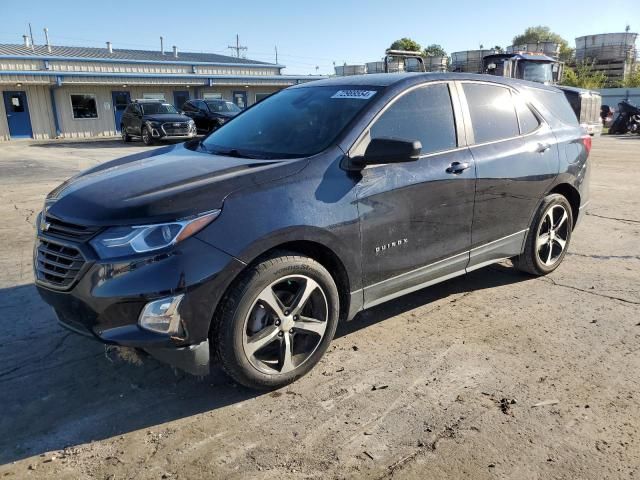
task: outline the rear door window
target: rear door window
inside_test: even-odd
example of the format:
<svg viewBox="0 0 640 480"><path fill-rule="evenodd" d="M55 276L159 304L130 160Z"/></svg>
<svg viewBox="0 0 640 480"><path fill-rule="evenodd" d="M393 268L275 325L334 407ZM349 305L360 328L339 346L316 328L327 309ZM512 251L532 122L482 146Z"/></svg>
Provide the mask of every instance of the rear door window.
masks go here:
<svg viewBox="0 0 640 480"><path fill-rule="evenodd" d="M422 144L422 154L431 153L451 149L457 147L457 142L454 115L448 85L443 83L423 86L410 91L402 96L389 107L376 121L370 129L370 138L391 138L412 141L419 140Z"/></svg>
<svg viewBox="0 0 640 480"><path fill-rule="evenodd" d="M519 126L514 103L510 89L497 85L474 83L463 83L463 88L467 101L473 127L474 136L476 144L512 138L519 135Z"/></svg>

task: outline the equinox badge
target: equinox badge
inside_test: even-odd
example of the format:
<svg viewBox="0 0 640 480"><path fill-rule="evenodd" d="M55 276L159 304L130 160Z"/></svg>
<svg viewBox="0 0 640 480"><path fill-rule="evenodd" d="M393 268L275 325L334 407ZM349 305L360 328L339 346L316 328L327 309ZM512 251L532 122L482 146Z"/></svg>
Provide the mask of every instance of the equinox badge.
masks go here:
<svg viewBox="0 0 640 480"><path fill-rule="evenodd" d="M403 245L408 243L408 238L403 238L405 239L400 239L383 245L377 246L375 248L375 253L377 254L385 251L389 249Z"/></svg>

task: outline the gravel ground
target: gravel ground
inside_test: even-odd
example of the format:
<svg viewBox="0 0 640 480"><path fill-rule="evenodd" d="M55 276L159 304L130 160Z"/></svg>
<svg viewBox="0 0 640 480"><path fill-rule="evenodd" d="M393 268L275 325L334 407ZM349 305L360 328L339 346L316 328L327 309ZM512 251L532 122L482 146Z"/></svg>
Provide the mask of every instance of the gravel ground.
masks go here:
<svg viewBox="0 0 640 480"><path fill-rule="evenodd" d="M96 163L145 149L138 142L125 147L120 141L3 143L0 148L0 240L5 247L0 258L0 406L0 477L5 478L109 479L212 478L242 479L333 478L532 478L595 479L640 477L640 137L596 137L592 153L592 204L575 233L564 264L548 278L533 278L519 274L505 262L373 308L342 327L324 359L308 376L282 390L261 395L234 385L218 370L204 380L176 373L151 359L138 366L107 359L101 345L61 329L34 289L31 268L34 217L46 193L64 179Z"/></svg>

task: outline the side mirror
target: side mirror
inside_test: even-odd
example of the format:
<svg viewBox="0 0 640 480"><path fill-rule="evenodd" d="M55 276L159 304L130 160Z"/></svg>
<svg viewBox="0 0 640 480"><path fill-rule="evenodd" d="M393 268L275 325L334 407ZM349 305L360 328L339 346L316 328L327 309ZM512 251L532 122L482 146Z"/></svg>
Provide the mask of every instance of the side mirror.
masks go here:
<svg viewBox="0 0 640 480"><path fill-rule="evenodd" d="M356 162L362 165L371 165L393 163L399 163L417 161L420 155L422 146L420 141L409 141L392 138L373 138L370 142L365 152L363 157L356 159Z"/></svg>

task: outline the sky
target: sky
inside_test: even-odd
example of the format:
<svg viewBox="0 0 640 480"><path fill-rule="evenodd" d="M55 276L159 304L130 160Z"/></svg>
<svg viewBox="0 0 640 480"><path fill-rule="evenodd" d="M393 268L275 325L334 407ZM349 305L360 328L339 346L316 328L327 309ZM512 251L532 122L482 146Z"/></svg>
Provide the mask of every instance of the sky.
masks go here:
<svg viewBox="0 0 640 480"><path fill-rule="evenodd" d="M166 50L177 44L179 50L234 54L227 46L235 44L237 34L242 45L247 47L246 58L274 62L277 46L279 63L288 66L283 73L294 74L333 73L333 65L364 63L381 59L386 48L397 38L410 37L424 45L439 43L449 52L499 45L505 47L511 44L511 39L529 26L546 25L569 41L572 47L576 36L623 31L629 23L633 32L640 32L640 3L636 0L584 0L568 2L545 0L524 3L520 13L518 3L489 0L478 2L464 0L442 1L432 4L424 0L381 1L317 0L311 2L283 0L262 1L252 0L237 1L165 0L138 3L130 2L45 0L0 0L0 43L21 43L30 21L36 44L44 43L43 27L48 27L51 44L57 45L105 47L105 41L111 41L114 48L159 49L159 35L164 36Z"/></svg>

